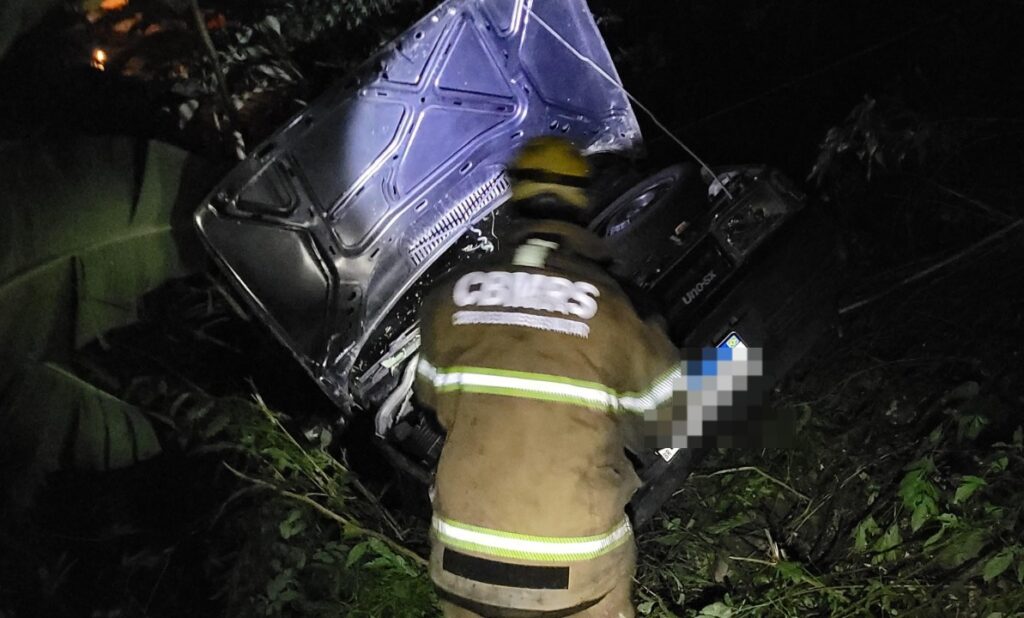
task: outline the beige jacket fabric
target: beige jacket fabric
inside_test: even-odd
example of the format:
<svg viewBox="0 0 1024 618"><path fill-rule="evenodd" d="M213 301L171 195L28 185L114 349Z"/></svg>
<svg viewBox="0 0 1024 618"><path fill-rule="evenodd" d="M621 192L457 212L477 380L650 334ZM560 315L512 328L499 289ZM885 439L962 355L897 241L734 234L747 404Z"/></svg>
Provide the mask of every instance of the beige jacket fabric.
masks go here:
<svg viewBox="0 0 1024 618"><path fill-rule="evenodd" d="M623 509L640 483L623 449L640 450L643 410L664 401L664 376L678 365L677 352L662 330L641 320L618 284L606 272L607 252L603 241L577 226L555 220L527 223L512 236L512 245L489 262L446 278L426 297L421 314L421 346L415 393L422 403L434 409L448 436L436 472L431 573L436 584L449 595L493 606L530 610L557 610L600 598L633 574L634 542ZM556 580L536 585L533 576Z"/></svg>

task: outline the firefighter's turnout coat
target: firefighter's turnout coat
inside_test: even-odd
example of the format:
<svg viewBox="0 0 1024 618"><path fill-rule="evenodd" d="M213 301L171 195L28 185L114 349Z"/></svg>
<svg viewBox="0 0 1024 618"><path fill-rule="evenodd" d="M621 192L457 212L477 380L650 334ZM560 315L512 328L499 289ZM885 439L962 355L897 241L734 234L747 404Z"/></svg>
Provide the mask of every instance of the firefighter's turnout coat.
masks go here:
<svg viewBox="0 0 1024 618"><path fill-rule="evenodd" d="M422 340L415 391L421 402L434 410L448 435L437 469L433 502L431 574L436 585L448 595L491 606L542 611L585 606L618 586L628 586L635 565L632 531L623 509L640 482L623 449L640 449L643 412L672 398L672 387L666 376L678 368L676 351L662 330L641 320L622 288L606 273L607 255L604 242L581 227L558 221L533 221L523 224L511 238L511 246L486 263L452 275L426 297L421 316Z"/></svg>

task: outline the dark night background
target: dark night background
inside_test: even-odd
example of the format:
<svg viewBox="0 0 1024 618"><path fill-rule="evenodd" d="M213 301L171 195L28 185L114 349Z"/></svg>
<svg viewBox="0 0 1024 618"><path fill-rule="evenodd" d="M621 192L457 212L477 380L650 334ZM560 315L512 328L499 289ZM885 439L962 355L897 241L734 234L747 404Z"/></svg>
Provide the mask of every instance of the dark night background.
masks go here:
<svg viewBox="0 0 1024 618"><path fill-rule="evenodd" d="M1024 607L1024 430L1024 230L1016 226L1024 215L1024 2L741 0L589 2L626 88L711 164L766 162L800 182L838 232L841 289L837 326L774 392L771 405L793 409L800 419L799 448L783 452L718 452L707 458L651 528L638 535L642 554L636 596L642 616L1023 615ZM328 448L332 409L312 383L258 324L237 317L211 269L199 259L198 270L144 295L138 320L61 359L80 376L157 418L162 455L120 470L84 472L64 463L39 484L7 481L0 525L0 618L84 616L430 616L433 598L417 562L395 545L423 554L424 524L402 511L402 489ZM0 3L0 31L22 31L0 59L0 157L18 161L20 149L86 135L117 135L168 142L203 159L192 191L199 194L234 162L234 129L251 148L317 94L433 5L413 0L199 1L203 19L225 66L227 95L241 98L241 108L228 115L186 1L77 2L60 2L21 29L14 26L21 2ZM638 111L648 150L647 170L685 159L685 154ZM14 428L9 385L0 381L0 433ZM267 484L326 503L335 521ZM109 53L102 72L90 64L97 46ZM1 208L14 208L21 195L0 195ZM363 472L365 485L346 470Z"/></svg>

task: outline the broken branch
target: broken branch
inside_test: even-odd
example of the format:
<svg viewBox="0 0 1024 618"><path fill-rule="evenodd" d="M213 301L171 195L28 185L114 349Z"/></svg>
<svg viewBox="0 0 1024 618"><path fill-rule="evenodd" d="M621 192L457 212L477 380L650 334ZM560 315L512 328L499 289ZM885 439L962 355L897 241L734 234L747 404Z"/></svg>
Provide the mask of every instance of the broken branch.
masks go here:
<svg viewBox="0 0 1024 618"><path fill-rule="evenodd" d="M360 525L353 520L334 512L307 496L280 488L269 482L249 476L236 469L225 462L222 464L236 477L257 486L271 490L281 496L308 506L323 516L356 532L361 535L375 538L383 542L396 552L411 560L422 567L426 567L428 563L425 559L409 549L396 542L388 536Z"/></svg>

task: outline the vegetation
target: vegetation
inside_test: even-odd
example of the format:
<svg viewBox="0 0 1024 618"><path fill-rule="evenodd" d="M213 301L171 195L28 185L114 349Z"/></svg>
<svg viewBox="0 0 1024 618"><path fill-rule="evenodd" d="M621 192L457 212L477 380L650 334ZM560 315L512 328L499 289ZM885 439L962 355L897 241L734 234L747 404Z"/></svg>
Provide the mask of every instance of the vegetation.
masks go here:
<svg viewBox="0 0 1024 618"><path fill-rule="evenodd" d="M148 145L114 137L27 144L0 150L0 165L5 171L0 187L7 202L2 212L4 252L0 258L0 375L4 430L0 445L5 455L4 477L11 496L26 501L43 476L69 460L78 468L100 470L120 468L146 459L161 451L154 431L140 409L81 379L68 366L75 350L93 341L111 329L136 321L136 298L170 278L188 273L191 267L183 255L189 244L178 240L187 229L188 212L200 194L195 189L196 176L187 174L189 160L185 153L161 144Z"/></svg>
<svg viewBox="0 0 1024 618"><path fill-rule="evenodd" d="M435 601L422 558L406 544L422 552L426 542L421 526L405 521L400 523L328 449L332 442L331 428L321 424L299 433L291 418L270 410L249 379L249 367L222 371L212 379L193 360L197 353L214 362L238 362L248 353L233 346L253 333L250 326L233 317L231 306L199 278L174 281L145 299L141 324L108 333L104 342L81 349L73 360L84 388L103 383L121 405L144 411L163 448L143 463L124 469L99 473L73 459L53 474L31 508L8 511L0 536L0 543L9 557L3 562L0 610L6 615L74 616L96 612L122 615L337 616L431 616ZM69 443L94 446L95 436L82 434ZM263 354L285 363L282 352L272 348ZM64 413L56 407L39 415Z"/></svg>
<svg viewBox="0 0 1024 618"><path fill-rule="evenodd" d="M191 261L186 219L193 203L220 171L168 146L129 139L66 139L2 144L0 190L6 201L0 220L0 437L3 441L4 508L0 523L0 616L434 616L438 611L424 568L425 523L403 509L404 491L346 441L330 405L263 329L239 314L210 269ZM846 285L840 327L773 393L771 403L799 417L799 448L781 451L711 453L649 528L639 531L641 558L634 595L643 616L1014 616L1024 607L1024 483L1023 379L1018 344L1024 334L1019 200L1020 120L962 92L931 106L909 96L848 97L825 130L814 133L821 146L799 155L811 187L842 233ZM417 9L398 3L309 2L268 3L260 9L203 8L238 117L228 120L208 58L198 45L182 56L160 59L139 45L122 57L122 69L148 67L147 80L167 87L158 104L172 111L174 122L156 133L226 161L236 148L235 128L251 143L333 74L344 70L396 25L416 18ZM660 47L619 49L626 83L640 83ZM134 32L181 19L190 38L184 6L161 2L165 15L124 26ZM743 24L752 31L771 23L771 12L749 10ZM598 7L602 25L622 37L615 9ZM352 37L325 56L324 38L341 32ZM134 14L105 13L99 23L112 27Z"/></svg>

